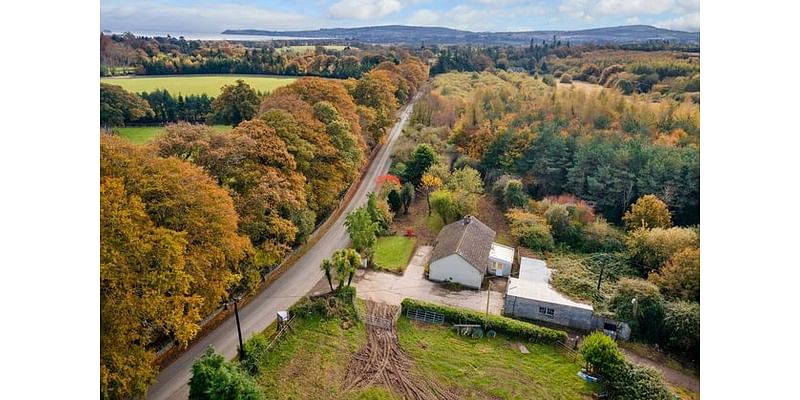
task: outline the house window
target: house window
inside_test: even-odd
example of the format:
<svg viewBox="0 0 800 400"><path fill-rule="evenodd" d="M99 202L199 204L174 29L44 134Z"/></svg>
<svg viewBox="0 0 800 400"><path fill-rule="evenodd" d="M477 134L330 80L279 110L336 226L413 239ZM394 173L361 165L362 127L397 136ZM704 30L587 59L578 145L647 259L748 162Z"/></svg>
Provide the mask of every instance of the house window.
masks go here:
<svg viewBox="0 0 800 400"><path fill-rule="evenodd" d="M539 314L546 317L551 318L555 317L554 316L555 310L551 308L539 307Z"/></svg>

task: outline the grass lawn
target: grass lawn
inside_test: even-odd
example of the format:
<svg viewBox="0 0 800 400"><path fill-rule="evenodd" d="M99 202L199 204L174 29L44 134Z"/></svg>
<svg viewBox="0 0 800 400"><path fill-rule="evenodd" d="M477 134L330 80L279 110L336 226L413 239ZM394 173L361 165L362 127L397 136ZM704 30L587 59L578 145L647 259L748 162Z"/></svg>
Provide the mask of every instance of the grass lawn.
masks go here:
<svg viewBox="0 0 800 400"><path fill-rule="evenodd" d="M117 131L120 136L128 140L132 143L138 145L145 144L165 132L165 126L139 126L137 127L122 127L114 128L114 131ZM212 125L211 127L218 132L228 132L232 127L225 125Z"/></svg>
<svg viewBox="0 0 800 400"><path fill-rule="evenodd" d="M531 343L524 343L531 354L522 354L517 347L518 341L509 339L499 334L494 338L473 339L460 336L446 326L431 325L412 322L405 318L400 318L397 325L400 344L415 360L419 372L454 389L462 399L569 399L590 398L591 393L599 389L596 385L585 382L576 375L582 366L580 362L572 360L554 346Z"/></svg>
<svg viewBox="0 0 800 400"><path fill-rule="evenodd" d="M227 84L234 84L237 79L242 79L257 90L263 92L269 92L293 82L298 78L285 76L257 75L236 75L224 74L222 75L191 75L169 76L144 76L109 78L101 78L101 82L122 86L126 90L136 93L151 92L157 89L165 89L174 95L206 94L215 98L221 91L221 87Z"/></svg>
<svg viewBox="0 0 800 400"><path fill-rule="evenodd" d="M416 243L416 239L403 236L388 236L378 238L377 242L374 247L374 262L379 269L401 273L405 270L410 259Z"/></svg>

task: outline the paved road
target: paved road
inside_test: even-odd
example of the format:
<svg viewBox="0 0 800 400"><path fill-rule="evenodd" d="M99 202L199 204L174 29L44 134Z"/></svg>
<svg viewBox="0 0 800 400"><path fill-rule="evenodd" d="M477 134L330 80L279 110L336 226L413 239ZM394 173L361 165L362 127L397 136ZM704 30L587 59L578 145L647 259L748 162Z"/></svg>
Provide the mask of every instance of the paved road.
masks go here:
<svg viewBox="0 0 800 400"><path fill-rule="evenodd" d="M275 320L278 311L287 309L299 299L308 293L323 276L319 266L322 260L330 256L335 250L345 247L349 244L349 238L343 225L346 214L366 202L366 194L373 189L377 177L388 172L390 164L390 153L411 113L413 102L403 109L398 122L389 133L387 144L381 148L352 200L345 210L320 240L300 258L290 270L285 272L271 285L239 311L242 331L245 339L263 330ZM155 385L150 388L147 398L151 400L174 399L187 399L189 391L188 382L191 376L191 366L210 345L218 352L229 358L235 357L238 342L234 318L228 318L225 322L205 336L159 374Z"/></svg>

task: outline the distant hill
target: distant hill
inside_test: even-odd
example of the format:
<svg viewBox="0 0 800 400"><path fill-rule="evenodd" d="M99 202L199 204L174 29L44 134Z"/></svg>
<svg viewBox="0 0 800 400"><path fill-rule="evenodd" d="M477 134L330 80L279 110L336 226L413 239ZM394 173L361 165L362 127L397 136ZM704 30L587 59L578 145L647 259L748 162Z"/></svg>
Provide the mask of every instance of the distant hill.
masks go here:
<svg viewBox="0 0 800 400"><path fill-rule="evenodd" d="M700 33L670 30L644 25L638 25L598 28L570 31L550 30L546 31L500 32L474 32L441 27L427 27L396 25L349 28L336 28L300 31L274 31L253 29L225 30L222 34L259 35L292 37L314 39L333 39L381 44L396 43L460 44L465 43L496 44L526 44L532 41L551 40L555 34L557 40L566 41L575 44L641 43L651 41L664 41L700 44Z"/></svg>

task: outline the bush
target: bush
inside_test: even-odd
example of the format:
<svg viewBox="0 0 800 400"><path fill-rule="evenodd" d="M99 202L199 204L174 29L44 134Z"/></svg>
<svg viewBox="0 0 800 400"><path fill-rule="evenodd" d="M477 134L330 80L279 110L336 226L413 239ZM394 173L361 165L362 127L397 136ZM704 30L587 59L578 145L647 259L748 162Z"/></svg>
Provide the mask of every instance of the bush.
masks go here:
<svg viewBox="0 0 800 400"><path fill-rule="evenodd" d="M561 75L560 82L565 84L572 83L572 77L570 74L566 74Z"/></svg>
<svg viewBox="0 0 800 400"><path fill-rule="evenodd" d="M209 348L206 352L192 367L192 376L189 383L190 389L189 400L214 400L221 399L254 400L264 398L253 379L234 364L226 360L223 356L216 353L213 348Z"/></svg>
<svg viewBox="0 0 800 400"><path fill-rule="evenodd" d="M700 307L699 303L687 302L680 302L668 303L665 308L664 327L667 347L693 358L695 360L699 360L700 356Z"/></svg>
<svg viewBox="0 0 800 400"><path fill-rule="evenodd" d="M553 75L550 75L548 74L543 76L542 81L545 84L549 86L555 86L556 83L555 82Z"/></svg>
<svg viewBox="0 0 800 400"><path fill-rule="evenodd" d="M650 229L640 229L633 232L629 235L627 243L633 266L645 274L651 271L659 269L668 260L676 253L686 248L692 247L694 248L699 247L699 235L695 229L674 227L667 229L660 228Z"/></svg>
<svg viewBox="0 0 800 400"><path fill-rule="evenodd" d="M430 195L430 202L431 208L437 212L442 218L445 223L449 223L455 221L458 217L458 212L455 200L453 194L449 191L442 189L434 191Z"/></svg>
<svg viewBox="0 0 800 400"><path fill-rule="evenodd" d="M658 287L651 283L642 279L622 278L617 282L617 289L609 302L610 309L615 312L618 318L629 323L633 334L637 337L656 343L660 342L663 336L664 309ZM631 301L636 298L636 305Z"/></svg>
<svg viewBox="0 0 800 400"><path fill-rule="evenodd" d="M628 363L626 363L607 379L607 386L614 399L623 400L672 400L672 394L662 380L659 374L653 369Z"/></svg>
<svg viewBox="0 0 800 400"><path fill-rule="evenodd" d="M656 272L651 272L648 277L649 280L659 286L661 292L667 297L698 302L700 301L700 248L686 248L673 255L670 259L661 269Z"/></svg>
<svg viewBox="0 0 800 400"><path fill-rule="evenodd" d="M606 335L600 332L593 332L584 338L580 346L580 352L584 358L592 367L594 372L606 377L610 376L624 364L625 360L615 341Z"/></svg>
<svg viewBox="0 0 800 400"><path fill-rule="evenodd" d="M543 327L506 317L491 314L487 316L484 313L467 309L451 307L406 298L402 302L402 309L405 310L409 308L420 309L439 313L444 315L446 320L453 323L483 323L486 329L493 329L499 332L512 336L520 337L542 343L553 343L565 340L567 336L566 332L558 330Z"/></svg>
<svg viewBox="0 0 800 400"><path fill-rule="evenodd" d="M616 84L617 89L618 89L625 95L629 95L633 93L635 89L635 88L634 84L630 81L626 79L619 79Z"/></svg>
<svg viewBox="0 0 800 400"><path fill-rule="evenodd" d="M647 194L640 197L636 202L631 205L629 210L624 214L623 219L627 230L632 230L643 228L668 228L672 226L672 221L671 214L666 204L656 196L652 194Z"/></svg>
<svg viewBox="0 0 800 400"><path fill-rule="evenodd" d="M528 195L524 190L523 185L519 179L508 179L502 191L503 206L508 209L518 207L522 207L526 205L530 199Z"/></svg>
<svg viewBox="0 0 800 400"><path fill-rule="evenodd" d="M548 251L553 250L555 244L550 227L545 219L537 215L518 209L513 209L505 215L509 221L511 233L520 244L533 250L542 251Z"/></svg>
<svg viewBox="0 0 800 400"><path fill-rule="evenodd" d="M621 251L625 249L625 238L624 234L604 220L599 219L588 224L583 228L581 236L581 250L587 252L602 252L611 253Z"/></svg>

